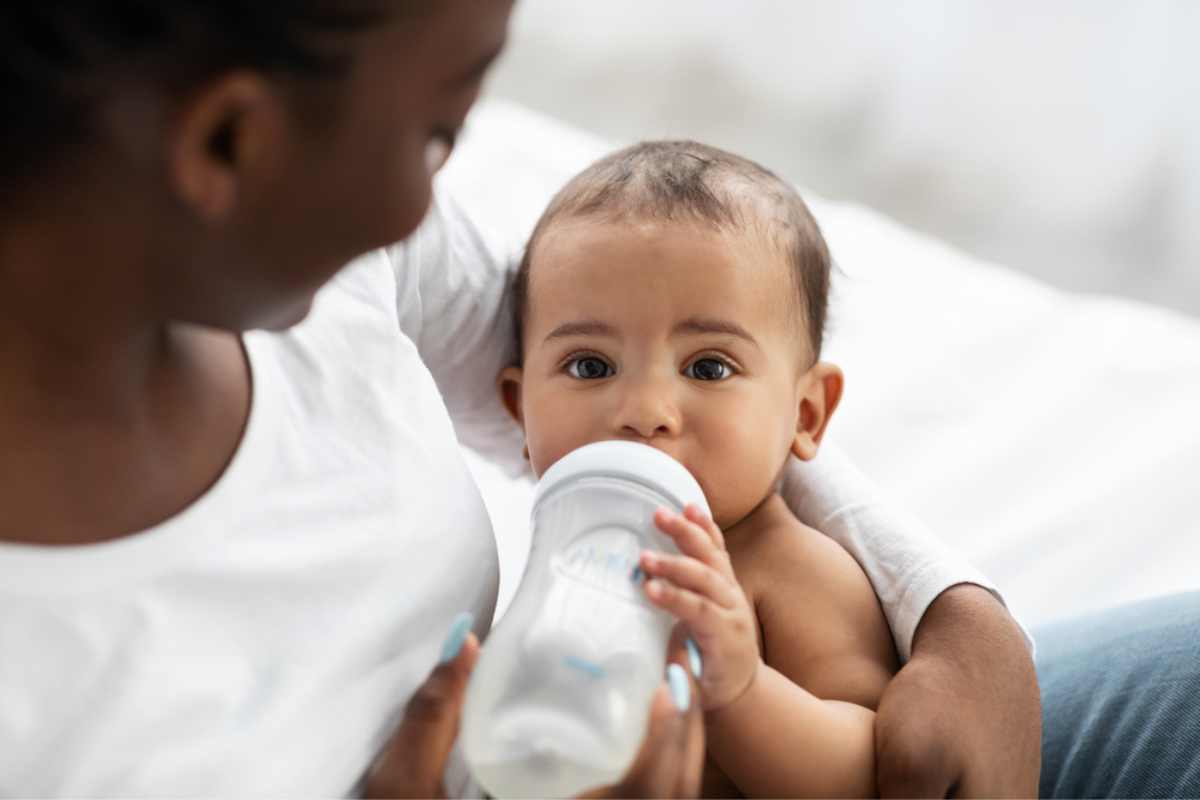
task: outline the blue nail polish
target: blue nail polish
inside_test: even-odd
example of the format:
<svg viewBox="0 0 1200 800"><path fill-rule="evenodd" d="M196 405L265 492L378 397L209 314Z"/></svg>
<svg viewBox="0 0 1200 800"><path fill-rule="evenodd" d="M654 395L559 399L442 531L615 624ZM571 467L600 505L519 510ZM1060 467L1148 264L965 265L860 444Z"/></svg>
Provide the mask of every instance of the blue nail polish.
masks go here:
<svg viewBox="0 0 1200 800"><path fill-rule="evenodd" d="M474 619L472 612L463 611L454 620L443 646L439 663L443 664L454 660L460 652L473 623Z"/></svg>
<svg viewBox="0 0 1200 800"><path fill-rule="evenodd" d="M685 643L687 649L690 667L694 676L698 680L702 677L703 669L702 657L698 647L692 639L688 638Z"/></svg>
<svg viewBox="0 0 1200 800"><path fill-rule="evenodd" d="M690 705L690 685L684 669L678 664L672 662L667 669L668 683L672 699L677 709L681 712L687 711Z"/></svg>

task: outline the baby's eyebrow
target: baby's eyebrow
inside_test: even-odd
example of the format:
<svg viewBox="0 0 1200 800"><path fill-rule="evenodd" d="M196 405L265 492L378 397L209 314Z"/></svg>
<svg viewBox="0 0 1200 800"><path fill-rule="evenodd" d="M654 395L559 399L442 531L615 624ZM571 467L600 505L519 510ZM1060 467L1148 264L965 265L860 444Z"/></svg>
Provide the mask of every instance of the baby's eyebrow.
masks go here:
<svg viewBox="0 0 1200 800"><path fill-rule="evenodd" d="M556 327L545 337L545 341L579 335L589 335L615 337L617 332L614 327L606 323L596 320L579 320L563 323Z"/></svg>
<svg viewBox="0 0 1200 800"><path fill-rule="evenodd" d="M672 331L676 334L724 334L741 338L754 345L758 344L754 337L743 327L733 321L706 317L690 317L677 324Z"/></svg>

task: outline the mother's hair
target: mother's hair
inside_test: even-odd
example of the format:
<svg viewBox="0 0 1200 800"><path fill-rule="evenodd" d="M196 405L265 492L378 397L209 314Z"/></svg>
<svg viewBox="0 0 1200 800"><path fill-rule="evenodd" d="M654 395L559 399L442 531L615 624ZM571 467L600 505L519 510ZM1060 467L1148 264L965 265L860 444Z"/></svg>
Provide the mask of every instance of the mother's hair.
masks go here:
<svg viewBox="0 0 1200 800"><path fill-rule="evenodd" d="M94 110L128 79L153 80L165 91L179 95L219 72L239 68L303 77L335 77L346 70L349 55L335 43L337 35L362 31L400 9L411 10L426 3L389 0L13 0L0 5L0 94L4 108L0 116L0 188L2 194L44 172L47 167L94 135Z"/></svg>

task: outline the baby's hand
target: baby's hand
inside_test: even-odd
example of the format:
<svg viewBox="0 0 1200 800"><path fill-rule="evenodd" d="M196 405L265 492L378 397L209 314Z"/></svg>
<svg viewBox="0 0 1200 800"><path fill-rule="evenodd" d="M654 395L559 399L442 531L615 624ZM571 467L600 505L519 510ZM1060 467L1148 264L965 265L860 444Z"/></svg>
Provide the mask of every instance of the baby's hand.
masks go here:
<svg viewBox="0 0 1200 800"><path fill-rule="evenodd" d="M760 661L755 633L757 620L735 576L722 533L710 517L693 505L688 505L682 516L661 508L654 516L655 525L674 540L682 555L643 551L639 564L648 577L643 590L652 603L677 617L687 628L699 651L702 666L697 675L705 712L718 709L738 699L753 682Z"/></svg>

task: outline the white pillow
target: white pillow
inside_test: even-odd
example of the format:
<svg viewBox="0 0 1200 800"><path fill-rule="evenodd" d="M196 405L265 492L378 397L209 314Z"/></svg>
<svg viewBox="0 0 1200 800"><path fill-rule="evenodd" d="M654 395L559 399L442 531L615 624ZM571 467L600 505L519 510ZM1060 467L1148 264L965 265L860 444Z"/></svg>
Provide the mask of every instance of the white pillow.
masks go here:
<svg viewBox="0 0 1200 800"><path fill-rule="evenodd" d="M825 356L846 369L848 390L831 432L859 467L996 580L1014 612L1030 623L1156 594L1200 586L1200 321L1123 300L1067 294L979 260L895 224L868 209L807 196L837 262ZM490 101L477 108L443 177L492 246L516 259L545 203L566 179L609 148L603 141L530 111ZM501 610L516 587L528 548L529 482L511 481L477 460L473 464L494 517L501 550Z"/></svg>

